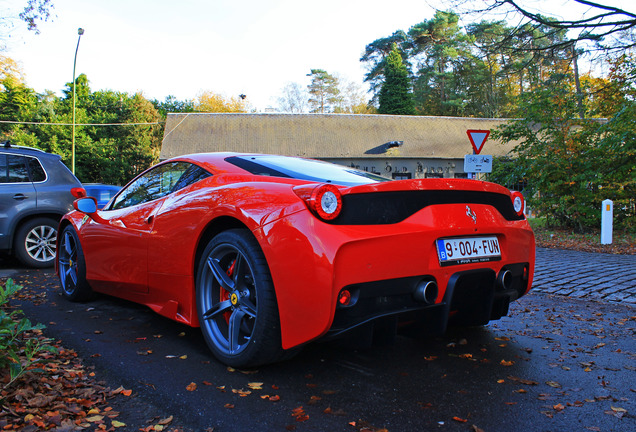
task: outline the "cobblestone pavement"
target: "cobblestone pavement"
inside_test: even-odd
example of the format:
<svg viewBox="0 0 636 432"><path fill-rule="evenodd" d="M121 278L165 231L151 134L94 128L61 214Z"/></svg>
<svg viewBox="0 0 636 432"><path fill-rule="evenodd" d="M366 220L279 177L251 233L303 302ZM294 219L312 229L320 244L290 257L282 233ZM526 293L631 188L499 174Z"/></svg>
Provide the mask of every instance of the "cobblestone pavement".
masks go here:
<svg viewBox="0 0 636 432"><path fill-rule="evenodd" d="M533 286L533 291L582 298L602 299L606 301L617 302L636 306L636 255L621 255L581 252L557 249L537 248L535 275Z"/></svg>

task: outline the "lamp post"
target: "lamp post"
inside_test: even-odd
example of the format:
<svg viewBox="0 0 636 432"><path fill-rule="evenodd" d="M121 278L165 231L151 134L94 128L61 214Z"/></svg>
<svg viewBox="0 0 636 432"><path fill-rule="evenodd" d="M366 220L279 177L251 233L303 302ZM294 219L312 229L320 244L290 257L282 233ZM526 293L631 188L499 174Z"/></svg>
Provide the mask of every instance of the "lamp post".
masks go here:
<svg viewBox="0 0 636 432"><path fill-rule="evenodd" d="M76 66L77 54L81 37L84 33L84 29L78 27L78 40L74 58L73 75L73 79L72 83L73 89L73 101L72 124L72 171L75 175L75 134L76 112L76 91L75 89L76 85L75 80Z"/></svg>

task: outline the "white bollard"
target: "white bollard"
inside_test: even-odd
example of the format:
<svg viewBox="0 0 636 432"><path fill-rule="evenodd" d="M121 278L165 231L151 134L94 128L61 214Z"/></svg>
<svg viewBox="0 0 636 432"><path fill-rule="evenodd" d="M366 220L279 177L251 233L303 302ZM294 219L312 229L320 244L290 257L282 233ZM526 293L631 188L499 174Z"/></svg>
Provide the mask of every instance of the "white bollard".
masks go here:
<svg viewBox="0 0 636 432"><path fill-rule="evenodd" d="M601 232L601 244L612 244L613 226L613 201L607 199L602 202L602 209Z"/></svg>

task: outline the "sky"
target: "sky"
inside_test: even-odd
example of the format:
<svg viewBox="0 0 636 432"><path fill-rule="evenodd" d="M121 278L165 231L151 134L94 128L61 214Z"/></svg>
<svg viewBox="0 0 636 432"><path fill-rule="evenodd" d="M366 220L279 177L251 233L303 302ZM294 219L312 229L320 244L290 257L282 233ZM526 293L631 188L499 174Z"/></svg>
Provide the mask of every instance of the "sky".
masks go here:
<svg viewBox="0 0 636 432"><path fill-rule="evenodd" d="M88 76L92 90L112 90L132 93L141 91L146 98L163 100L172 94L181 100L193 99L203 91L212 91L230 97L245 94L252 106L259 110L275 105L286 82L310 83L307 75L312 68L320 68L361 84L365 70L359 60L367 43L434 16L434 10L421 0L393 0L389 3L370 0L322 0L318 2L306 2L302 0L106 0L54 0L54 21L40 24L41 35L31 34L17 27L11 35L8 56L20 62L25 72L27 85L40 93L46 89L59 93L73 77L73 61L78 38L77 28L84 28L77 55L76 76L83 72ZM19 8L26 1L12 0Z"/></svg>
<svg viewBox="0 0 636 432"><path fill-rule="evenodd" d="M170 94L181 100L194 99L205 90L231 97L244 94L252 107L259 111L275 106L285 84L291 82L308 85L310 69L320 68L363 86L365 67L359 60L367 44L433 17L436 5L445 10L441 0L324 0L318 1L292 0L54 0L53 20L40 24L40 35L26 31L26 26L17 23L10 33L5 54L19 62L25 72L27 85L39 92L49 90L59 93L73 77L73 62L78 39L77 28L86 30L81 38L77 56L76 75L86 73L92 90L111 90L131 93L142 92L145 98L163 100ZM0 8L7 17L7 8L17 16L27 0L0 0ZM553 5L567 4L567 0L552 0Z"/></svg>

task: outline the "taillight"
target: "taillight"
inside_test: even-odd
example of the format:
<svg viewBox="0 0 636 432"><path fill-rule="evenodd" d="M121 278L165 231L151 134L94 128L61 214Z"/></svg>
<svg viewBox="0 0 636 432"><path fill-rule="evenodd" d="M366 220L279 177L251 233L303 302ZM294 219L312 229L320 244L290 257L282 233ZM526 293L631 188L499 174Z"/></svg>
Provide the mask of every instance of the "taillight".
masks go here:
<svg viewBox="0 0 636 432"><path fill-rule="evenodd" d="M71 189L71 193L75 198L80 199L78 198L83 198L87 196L87 194L86 190L82 187L74 187L72 188Z"/></svg>
<svg viewBox="0 0 636 432"><path fill-rule="evenodd" d="M342 197L340 191L336 186L329 184L323 184L315 186L299 186L294 188L295 193L305 201L310 210L324 220L333 220L339 215L342 208Z"/></svg>
<svg viewBox="0 0 636 432"><path fill-rule="evenodd" d="M524 213L524 198L523 196L520 192L516 191L511 194L511 199L513 204L513 208L517 215L522 216Z"/></svg>

